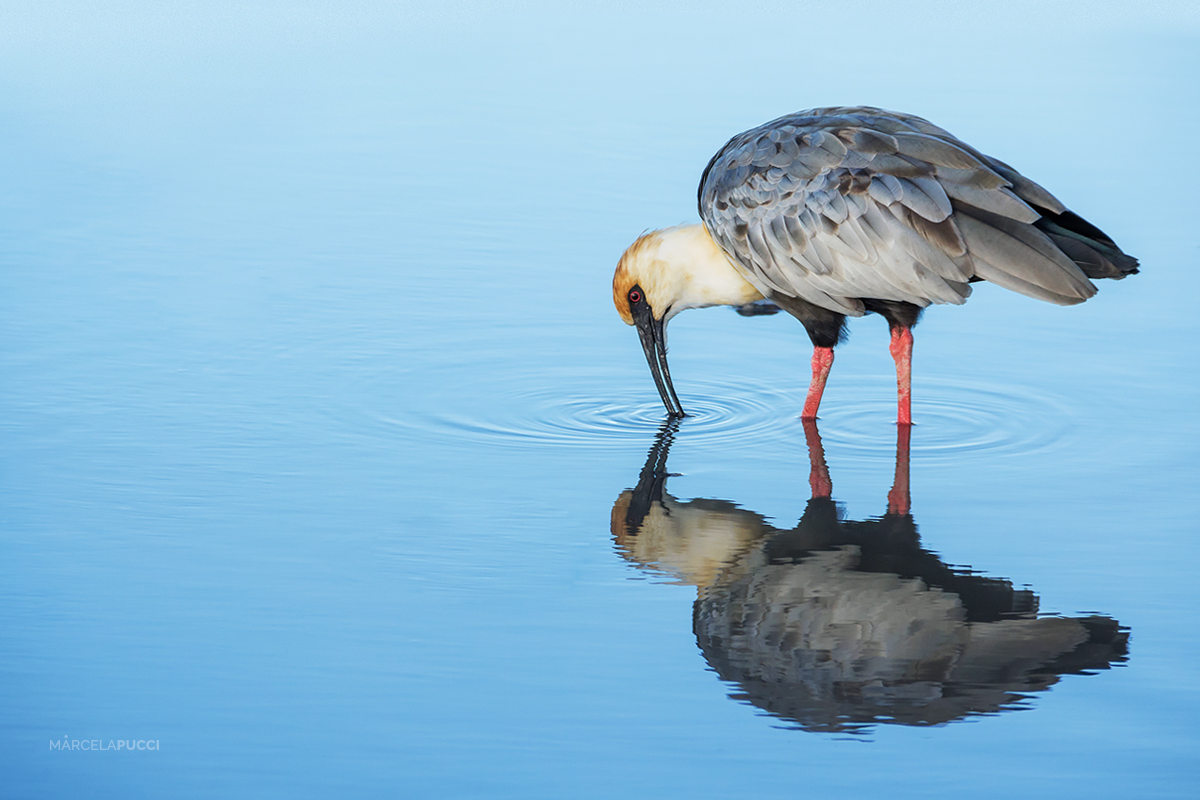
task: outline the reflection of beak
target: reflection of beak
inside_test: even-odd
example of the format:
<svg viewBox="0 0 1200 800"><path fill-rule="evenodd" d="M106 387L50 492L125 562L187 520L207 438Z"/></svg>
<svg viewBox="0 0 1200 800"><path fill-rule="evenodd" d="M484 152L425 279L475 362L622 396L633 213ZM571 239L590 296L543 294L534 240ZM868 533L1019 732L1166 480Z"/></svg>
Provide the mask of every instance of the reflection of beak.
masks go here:
<svg viewBox="0 0 1200 800"><path fill-rule="evenodd" d="M661 398L670 417L683 417L685 414L673 387L667 363L665 340L665 327L663 321L654 319L648 304L643 304L635 313L634 318L645 355Z"/></svg>
<svg viewBox="0 0 1200 800"><path fill-rule="evenodd" d="M672 475L666 471L666 461L669 450L679 426L679 418L672 416L662 424L639 477L637 486L633 489L624 491L614 504L611 520L611 529L617 544L627 552L633 552L633 539L640 531L646 518L654 505L662 506L665 480Z"/></svg>

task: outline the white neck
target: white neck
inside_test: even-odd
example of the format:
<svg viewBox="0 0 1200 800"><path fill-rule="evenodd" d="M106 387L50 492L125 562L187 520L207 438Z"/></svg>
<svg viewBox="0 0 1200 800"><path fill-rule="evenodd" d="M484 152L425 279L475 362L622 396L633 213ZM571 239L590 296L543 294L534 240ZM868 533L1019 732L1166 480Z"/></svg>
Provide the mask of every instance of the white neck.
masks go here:
<svg viewBox="0 0 1200 800"><path fill-rule="evenodd" d="M742 277L721 248L714 242L704 227L698 224L680 226L657 231L657 250L652 256L666 266L657 277L667 285L662 287L665 295L674 298L667 319L684 309L724 305L742 305L763 299L763 295Z"/></svg>

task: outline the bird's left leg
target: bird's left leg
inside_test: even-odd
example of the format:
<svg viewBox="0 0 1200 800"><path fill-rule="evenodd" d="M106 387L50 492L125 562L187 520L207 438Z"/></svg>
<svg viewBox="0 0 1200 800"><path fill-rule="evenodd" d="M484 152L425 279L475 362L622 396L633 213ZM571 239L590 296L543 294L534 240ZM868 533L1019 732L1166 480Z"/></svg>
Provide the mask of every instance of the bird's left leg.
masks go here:
<svg viewBox="0 0 1200 800"><path fill-rule="evenodd" d="M912 425L911 408L911 363L913 343L913 335L910 327L902 326L891 327L891 339L889 350L896 364L898 399L898 424L905 425Z"/></svg>

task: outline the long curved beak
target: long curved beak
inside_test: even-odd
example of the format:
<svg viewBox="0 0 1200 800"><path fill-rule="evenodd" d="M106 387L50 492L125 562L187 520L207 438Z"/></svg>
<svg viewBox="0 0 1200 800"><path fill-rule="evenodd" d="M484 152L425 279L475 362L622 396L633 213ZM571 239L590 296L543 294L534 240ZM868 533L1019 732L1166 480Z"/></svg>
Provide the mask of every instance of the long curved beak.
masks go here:
<svg viewBox="0 0 1200 800"><path fill-rule="evenodd" d="M670 417L682 417L686 416L673 387L667 363L665 339L665 326L661 320L655 320L648 305L643 304L634 317L635 322L646 358L661 398Z"/></svg>

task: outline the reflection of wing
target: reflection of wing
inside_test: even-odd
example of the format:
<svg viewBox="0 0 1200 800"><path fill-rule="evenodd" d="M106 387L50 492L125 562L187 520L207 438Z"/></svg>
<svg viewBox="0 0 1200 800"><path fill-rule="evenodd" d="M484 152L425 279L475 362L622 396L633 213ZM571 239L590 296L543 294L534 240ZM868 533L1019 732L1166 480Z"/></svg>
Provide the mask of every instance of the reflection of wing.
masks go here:
<svg viewBox="0 0 1200 800"><path fill-rule="evenodd" d="M922 118L865 107L817 109L783 117L734 137L713 157L701 181L698 208L708 231L753 285L768 296L798 297L823 308L855 316L865 313L861 297L901 301L923 307L931 303L961 304L970 293L969 280L984 279L1035 298L1061 304L1079 303L1096 293L1088 277L1122 277L1136 263L1119 253L1105 235L1073 215L1052 195L1002 162L985 156Z"/></svg>
<svg viewBox="0 0 1200 800"><path fill-rule="evenodd" d="M1037 601L1004 581L952 572L939 561L932 569L920 563L933 555L914 547L915 531L909 518L891 515L872 523L845 523L843 544L824 550L803 549L785 557L771 540L746 555L735 579L701 592L694 617L695 633L705 657L723 679L737 683L744 693L739 697L810 730L847 730L881 720L904 724L934 724L1014 706L1025 692L1040 691L1057 681L1060 672L1107 668L1110 661L1124 653L1126 637L1114 621L1101 617L1081 619L1017 617ZM929 577L863 570L866 561L889 563L900 570L930 572ZM935 585L950 573L962 595ZM787 531L776 539L810 539ZM985 608L971 608L978 599Z"/></svg>
<svg viewBox="0 0 1200 800"><path fill-rule="evenodd" d="M723 679L737 681L749 694L769 701L767 709L779 714L782 708L803 713L786 713L807 723L827 717L834 726L847 698L853 706L863 702L885 706L906 701L925 704L936 697L938 683L944 681L968 638L964 609L957 595L932 590L919 579L902 579L896 574L855 572L856 548L850 547L816 553L801 564L762 564L733 583L701 596L695 618L696 634L702 650Z"/></svg>

